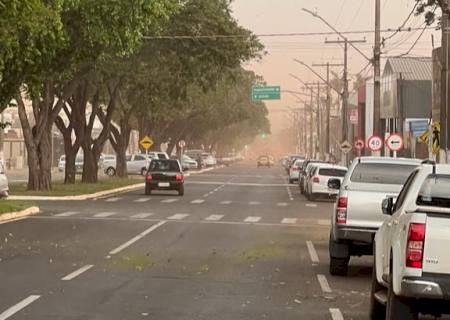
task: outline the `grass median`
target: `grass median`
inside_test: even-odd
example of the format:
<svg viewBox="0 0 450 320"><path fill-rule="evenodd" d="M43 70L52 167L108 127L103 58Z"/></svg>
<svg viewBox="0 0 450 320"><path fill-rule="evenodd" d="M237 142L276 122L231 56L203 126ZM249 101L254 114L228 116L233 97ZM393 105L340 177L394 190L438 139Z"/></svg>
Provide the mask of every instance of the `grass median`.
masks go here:
<svg viewBox="0 0 450 320"><path fill-rule="evenodd" d="M108 178L100 180L96 183L84 183L78 182L74 184L66 184L62 181L56 181L52 183L52 191L28 191L26 183L14 184L10 184L10 195L25 196L72 196L90 194L114 189L129 186L134 184L143 183L145 179L141 178L117 179L119 178Z"/></svg>
<svg viewBox="0 0 450 320"><path fill-rule="evenodd" d="M33 203L20 201L8 200L4 199L0 200L0 215L4 214L5 213L9 213L18 212L26 209L33 206Z"/></svg>

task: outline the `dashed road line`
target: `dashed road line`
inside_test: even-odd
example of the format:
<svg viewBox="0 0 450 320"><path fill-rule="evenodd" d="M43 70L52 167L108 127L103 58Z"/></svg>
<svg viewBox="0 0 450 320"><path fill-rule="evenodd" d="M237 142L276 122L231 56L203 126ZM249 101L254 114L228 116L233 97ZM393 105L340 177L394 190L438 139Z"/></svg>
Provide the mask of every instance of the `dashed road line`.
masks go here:
<svg viewBox="0 0 450 320"><path fill-rule="evenodd" d="M278 203L277 202L277 206L282 207L287 207L288 205L288 203L282 202Z"/></svg>
<svg viewBox="0 0 450 320"><path fill-rule="evenodd" d="M109 217L117 214L114 212L100 212L102 213L98 213L93 216L96 218L104 218Z"/></svg>
<svg viewBox="0 0 450 320"><path fill-rule="evenodd" d="M217 221L221 220L224 216L225 215L218 215L212 214L214 215L211 215L204 219L207 221Z"/></svg>
<svg viewBox="0 0 450 320"><path fill-rule="evenodd" d="M108 202L116 202L120 200L122 198L115 197L111 197L113 198L109 198L104 201Z"/></svg>
<svg viewBox="0 0 450 320"><path fill-rule="evenodd" d="M297 223L297 219L295 218L283 218L281 222L283 224L293 224Z"/></svg>
<svg viewBox="0 0 450 320"><path fill-rule="evenodd" d="M139 214L132 215L131 218L138 219L143 219L147 218L152 215L154 214L152 213L137 213Z"/></svg>
<svg viewBox="0 0 450 320"><path fill-rule="evenodd" d="M166 200L162 200L161 203L173 203L179 201L179 199L164 199Z"/></svg>
<svg viewBox="0 0 450 320"><path fill-rule="evenodd" d="M151 198L141 198L134 200L134 202L139 203L143 203L147 202L151 200Z"/></svg>
<svg viewBox="0 0 450 320"><path fill-rule="evenodd" d="M182 220L189 216L189 214L184 214L178 213L180 214L175 214L167 218L169 220Z"/></svg>
<svg viewBox="0 0 450 320"><path fill-rule="evenodd" d="M79 269L67 275L60 280L66 281L68 281L72 280L78 276L92 268L95 265L85 265Z"/></svg>
<svg viewBox="0 0 450 320"><path fill-rule="evenodd" d="M292 192L290 188L290 185L286 179L283 175L280 175L280 176L282 179L286 188L288 195L290 200L293 201L294 199L293 194L292 196Z"/></svg>
<svg viewBox="0 0 450 320"><path fill-rule="evenodd" d="M331 221L327 219L319 219L318 222L319 225L329 226L331 225Z"/></svg>
<svg viewBox="0 0 450 320"><path fill-rule="evenodd" d="M260 205L261 203L262 202L255 201L251 201L247 203L250 205Z"/></svg>
<svg viewBox="0 0 450 320"><path fill-rule="evenodd" d="M55 214L54 216L61 217L67 217L79 214L81 212L74 211L70 211L68 212L64 212L59 214Z"/></svg>
<svg viewBox="0 0 450 320"><path fill-rule="evenodd" d="M197 200L192 200L191 203L194 204L201 204L205 202L205 200L203 199L195 199Z"/></svg>
<svg viewBox="0 0 450 320"><path fill-rule="evenodd" d="M317 277L319 284L323 293L331 293L332 291L327 280L326 276L321 274L318 274Z"/></svg>
<svg viewBox="0 0 450 320"><path fill-rule="evenodd" d="M32 303L41 297L39 296L41 295L30 295L30 296L21 301L15 305L9 308L2 313L0 315L0 320L5 320L9 318Z"/></svg>
<svg viewBox="0 0 450 320"><path fill-rule="evenodd" d="M307 207L313 207L314 208L318 206L317 204L313 203L308 203L304 205Z"/></svg>
<svg viewBox="0 0 450 320"><path fill-rule="evenodd" d="M255 216L251 216L247 217L244 221L244 222L251 223L256 223L260 221L261 219L261 217Z"/></svg>
<svg viewBox="0 0 450 320"><path fill-rule="evenodd" d="M341 311L339 310L341 309L334 308L330 308L329 311L331 315L332 319L333 320L344 320L344 318Z"/></svg>
<svg viewBox="0 0 450 320"><path fill-rule="evenodd" d="M228 205L232 203L233 202L228 200L226 201L221 201L220 204L223 205Z"/></svg>
<svg viewBox="0 0 450 320"><path fill-rule="evenodd" d="M307 241L306 243L307 247L312 263L317 264L319 263L319 258L314 246L312 242L311 241Z"/></svg>
<svg viewBox="0 0 450 320"><path fill-rule="evenodd" d="M158 228L166 223L168 221L160 221L146 230L136 236L118 247L109 252L109 255L114 255L120 252L133 244Z"/></svg>

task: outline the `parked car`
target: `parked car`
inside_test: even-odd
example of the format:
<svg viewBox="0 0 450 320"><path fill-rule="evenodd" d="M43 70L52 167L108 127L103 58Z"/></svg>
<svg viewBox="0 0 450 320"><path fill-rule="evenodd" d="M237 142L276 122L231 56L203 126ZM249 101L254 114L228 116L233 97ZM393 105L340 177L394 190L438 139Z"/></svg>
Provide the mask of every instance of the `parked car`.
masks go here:
<svg viewBox="0 0 450 320"><path fill-rule="evenodd" d="M271 166L271 162L269 158L269 156L263 155L262 155L258 157L257 162L257 167L266 167L270 168Z"/></svg>
<svg viewBox="0 0 450 320"><path fill-rule="evenodd" d="M386 218L375 236L374 245L374 264L372 280L371 301L371 319L406 320L418 319L418 314L428 314L438 318L445 314L450 314L450 257L449 253L450 241L450 165L437 165L433 163L427 163L414 170L406 182L397 198L390 196L383 200L381 207Z"/></svg>
<svg viewBox="0 0 450 320"><path fill-rule="evenodd" d="M66 161L66 157L65 155L61 155L58 162L58 171L60 172L64 172L65 170Z"/></svg>
<svg viewBox="0 0 450 320"><path fill-rule="evenodd" d="M335 197L339 190L328 188L328 181L331 179L338 179L342 183L344 177L347 172L347 168L343 166L325 163L317 163L312 166L311 170L310 177L307 182L306 193L307 199L313 201L320 197L325 198Z"/></svg>
<svg viewBox="0 0 450 320"><path fill-rule="evenodd" d="M76 156L75 161L75 170L76 174L82 174L83 170L84 162L84 156L81 154L80 154Z"/></svg>
<svg viewBox="0 0 450 320"><path fill-rule="evenodd" d="M141 154L135 154L126 156L127 170L129 174L136 174L145 175L149 164L150 160L147 155ZM116 173L116 159L105 162L104 171L108 176L114 176Z"/></svg>
<svg viewBox="0 0 450 320"><path fill-rule="evenodd" d="M7 198L9 195L9 184L8 179L6 175L3 163L4 162L0 162L0 198Z"/></svg>
<svg viewBox="0 0 450 320"><path fill-rule="evenodd" d="M304 194L306 189L306 182L305 178L308 172L308 166L315 163L324 163L323 161L319 160L312 159L308 159L304 161L301 168L299 172L299 177L298 181L301 195L302 194Z"/></svg>
<svg viewBox="0 0 450 320"><path fill-rule="evenodd" d="M211 167L216 165L217 164L217 160L216 159L212 154L208 153L202 153L201 156L204 161L205 166L207 167Z"/></svg>
<svg viewBox="0 0 450 320"><path fill-rule="evenodd" d="M296 159L292 165L290 166L289 173L289 183L292 184L299 181L298 180L299 178L302 165L305 160L301 159Z"/></svg>
<svg viewBox="0 0 450 320"><path fill-rule="evenodd" d="M342 182L338 179L329 179L328 186L332 189L339 190L332 216L332 226L330 234L329 246L330 262L329 268L332 275L346 275L348 268L348 264L351 256L371 255L373 251L373 239L376 232L386 218L381 211L380 203L387 196L397 196L410 173L420 164L420 160L414 159L379 157L361 157L355 159L352 163Z"/></svg>
<svg viewBox="0 0 450 320"><path fill-rule="evenodd" d="M168 159L170 158L168 154L165 152L155 152L151 151L145 154L151 159Z"/></svg>
<svg viewBox="0 0 450 320"><path fill-rule="evenodd" d="M197 161L184 154L183 154L181 159L181 163L183 170L195 169L199 166L198 165Z"/></svg>
<svg viewBox="0 0 450 320"><path fill-rule="evenodd" d="M146 174L145 183L145 194L150 195L153 190L176 190L180 196L184 196L184 178L182 169L180 164L178 160L155 159L151 161Z"/></svg>
<svg viewBox="0 0 450 320"><path fill-rule="evenodd" d="M290 168L294 163L297 159L305 159L305 157L301 155L295 154L294 155L290 155L287 162L287 166L285 168L286 171L289 176L289 172Z"/></svg>

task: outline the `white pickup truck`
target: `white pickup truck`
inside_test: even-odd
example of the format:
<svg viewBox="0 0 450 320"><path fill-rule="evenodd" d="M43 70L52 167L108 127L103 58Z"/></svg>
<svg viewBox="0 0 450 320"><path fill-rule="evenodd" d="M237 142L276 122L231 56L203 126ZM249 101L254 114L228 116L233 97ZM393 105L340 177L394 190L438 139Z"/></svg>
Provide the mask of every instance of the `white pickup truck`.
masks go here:
<svg viewBox="0 0 450 320"><path fill-rule="evenodd" d="M381 207L387 219L376 234L374 245L374 268L372 280L371 307L371 319L392 319L417 319L419 314L429 314L438 318L443 314L450 314L450 165L437 165L431 162L426 162L410 175L397 199L390 197L383 200Z"/></svg>
<svg viewBox="0 0 450 320"><path fill-rule="evenodd" d="M371 255L373 250L373 239L376 232L385 219L381 209L380 204L386 196L397 196L410 173L420 164L420 160L414 159L377 157L362 157L354 159L342 182L338 179L328 179L328 188L333 189L339 189L334 209L332 215L332 226L330 234L329 246L330 262L329 270L331 275L346 275L348 270L348 264L351 256Z"/></svg>

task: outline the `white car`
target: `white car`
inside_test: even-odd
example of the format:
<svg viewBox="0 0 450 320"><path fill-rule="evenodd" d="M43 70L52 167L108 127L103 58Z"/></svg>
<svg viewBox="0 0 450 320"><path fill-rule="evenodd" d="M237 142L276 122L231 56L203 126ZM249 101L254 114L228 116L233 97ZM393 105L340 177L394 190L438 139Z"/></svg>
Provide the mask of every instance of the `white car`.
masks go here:
<svg viewBox="0 0 450 320"><path fill-rule="evenodd" d="M64 172L65 170L66 161L66 157L65 155L61 155L60 159L59 157L58 166L58 171L60 172Z"/></svg>
<svg viewBox="0 0 450 320"><path fill-rule="evenodd" d="M289 183L292 184L298 181L299 179L300 172L303 164L305 160L303 159L298 159L294 161L294 163L290 166L289 171Z"/></svg>
<svg viewBox="0 0 450 320"><path fill-rule="evenodd" d="M375 235L374 244L374 268L372 280L371 303L371 319L383 319L394 320L418 319L418 314L429 314L437 318L444 314L450 314L450 165L440 165L427 161L410 174L395 202L393 195L387 197L380 205L387 218Z"/></svg>
<svg viewBox="0 0 450 320"><path fill-rule="evenodd" d="M307 182L306 195L309 200L314 200L319 197L326 197L337 196L338 190L329 188L328 185L329 180L334 179L332 180L338 179L342 183L344 177L348 170L346 167L325 163L317 163L312 166L310 176Z"/></svg>
<svg viewBox="0 0 450 320"><path fill-rule="evenodd" d="M127 166L127 170L129 174L134 174L145 175L146 172L151 160L150 160L148 156L143 154L134 154L132 155L127 155L126 158ZM116 160L112 161L105 161L104 172L109 176L114 176L116 173Z"/></svg>
<svg viewBox="0 0 450 320"><path fill-rule="evenodd" d="M148 152L146 155L151 159L169 159L169 157L167 153L165 152Z"/></svg>
<svg viewBox="0 0 450 320"><path fill-rule="evenodd" d="M5 168L4 170L3 162L0 162L0 198L7 198L9 195L9 186L8 179L5 173Z"/></svg>
<svg viewBox="0 0 450 320"><path fill-rule="evenodd" d="M201 156L204 162L205 166L209 167L214 166L218 163L217 162L216 158L212 155L208 153L202 153Z"/></svg>
<svg viewBox="0 0 450 320"><path fill-rule="evenodd" d="M198 164L195 160L188 156L183 154L181 159L181 163L183 170L190 169L196 169L198 168Z"/></svg>

